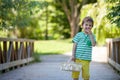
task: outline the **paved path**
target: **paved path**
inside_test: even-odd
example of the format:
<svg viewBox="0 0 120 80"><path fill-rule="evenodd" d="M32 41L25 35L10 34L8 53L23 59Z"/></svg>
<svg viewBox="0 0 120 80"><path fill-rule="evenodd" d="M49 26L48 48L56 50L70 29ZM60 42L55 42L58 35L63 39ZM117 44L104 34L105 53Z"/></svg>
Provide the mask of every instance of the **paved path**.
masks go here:
<svg viewBox="0 0 120 80"><path fill-rule="evenodd" d="M71 73L69 72L61 71L60 68L60 64L63 62L67 61L69 58L70 53L65 54L67 55L51 55L43 56L41 57L42 61L41 63L37 63L31 64L27 66L11 71L0 75L0 80L72 80L71 75ZM99 52L95 53L94 50L97 50L95 47L93 51L93 62L91 62L90 71L91 72L91 76L90 80L120 80L120 75L119 75L106 63L106 59L102 59L101 57L103 56L104 58L106 54L101 53L103 52L97 53ZM81 77L80 80L82 80ZM96 55L99 54L98 56ZM101 50L103 51L103 49ZM98 59L95 59L96 58Z"/></svg>

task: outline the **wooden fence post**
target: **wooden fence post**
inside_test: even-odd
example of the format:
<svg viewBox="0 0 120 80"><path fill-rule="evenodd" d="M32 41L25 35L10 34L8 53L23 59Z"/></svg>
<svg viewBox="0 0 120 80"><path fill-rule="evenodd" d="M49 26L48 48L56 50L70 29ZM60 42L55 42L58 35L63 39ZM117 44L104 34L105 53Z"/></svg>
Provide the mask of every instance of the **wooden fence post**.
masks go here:
<svg viewBox="0 0 120 80"><path fill-rule="evenodd" d="M33 52L34 48L34 40L26 39L18 39L4 38L0 38L0 71L7 70L11 69L9 68L14 68L14 67L18 68L15 66L23 65L27 63L28 63L33 60L32 55L34 51Z"/></svg>
<svg viewBox="0 0 120 80"><path fill-rule="evenodd" d="M116 70L120 71L120 38L115 38L117 39L108 39L106 40L107 44L107 51L109 55L108 58L108 63L113 66Z"/></svg>

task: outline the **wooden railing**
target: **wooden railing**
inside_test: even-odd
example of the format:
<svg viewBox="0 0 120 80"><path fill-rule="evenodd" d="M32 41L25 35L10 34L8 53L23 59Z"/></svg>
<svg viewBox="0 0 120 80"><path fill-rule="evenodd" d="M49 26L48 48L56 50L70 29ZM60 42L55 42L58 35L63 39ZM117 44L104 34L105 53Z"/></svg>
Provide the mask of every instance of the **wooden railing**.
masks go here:
<svg viewBox="0 0 120 80"><path fill-rule="evenodd" d="M109 62L113 67L119 71L120 71L120 38L116 38L118 39L108 39L106 40L107 44L108 60L108 64Z"/></svg>
<svg viewBox="0 0 120 80"><path fill-rule="evenodd" d="M4 38L0 38L0 71L7 70L9 70L11 68L15 68L28 63L33 60L32 56L34 49L34 40L24 39L18 39Z"/></svg>

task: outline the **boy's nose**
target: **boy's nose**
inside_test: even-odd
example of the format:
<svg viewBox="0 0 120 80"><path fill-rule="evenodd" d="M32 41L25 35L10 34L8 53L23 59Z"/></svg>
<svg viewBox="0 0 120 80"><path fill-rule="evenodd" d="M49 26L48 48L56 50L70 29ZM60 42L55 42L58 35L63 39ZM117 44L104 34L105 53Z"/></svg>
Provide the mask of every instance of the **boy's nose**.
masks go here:
<svg viewBox="0 0 120 80"><path fill-rule="evenodd" d="M89 27L86 27L86 29L89 29Z"/></svg>

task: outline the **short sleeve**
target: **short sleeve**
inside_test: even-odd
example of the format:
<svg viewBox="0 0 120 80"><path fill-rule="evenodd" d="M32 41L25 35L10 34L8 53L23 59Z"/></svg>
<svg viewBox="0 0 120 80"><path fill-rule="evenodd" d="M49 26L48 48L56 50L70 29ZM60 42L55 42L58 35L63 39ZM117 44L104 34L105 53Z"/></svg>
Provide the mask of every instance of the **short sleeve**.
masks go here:
<svg viewBox="0 0 120 80"><path fill-rule="evenodd" d="M74 43L78 43L80 39L80 33L77 33L75 36L75 38L74 36L72 42Z"/></svg>

